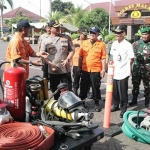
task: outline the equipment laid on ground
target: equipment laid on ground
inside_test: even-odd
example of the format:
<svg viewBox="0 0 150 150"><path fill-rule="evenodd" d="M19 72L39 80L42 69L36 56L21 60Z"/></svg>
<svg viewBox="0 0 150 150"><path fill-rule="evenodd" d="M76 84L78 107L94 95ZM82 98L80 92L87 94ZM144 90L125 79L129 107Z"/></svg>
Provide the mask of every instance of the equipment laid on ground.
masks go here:
<svg viewBox="0 0 150 150"><path fill-rule="evenodd" d="M24 83L24 69L20 67L15 66L4 70L4 83L3 85L1 80L1 87L5 86L2 89L4 96L4 102L9 102L5 100L12 101L7 104L15 107L10 107L10 113L15 120L19 118L24 116L25 112L25 101L26 103L26 121L32 123L32 125L40 126L40 130L44 135L46 133L40 125L53 129L55 131L55 135L56 141L62 139L63 136L67 137L71 137L71 139L78 139L81 143L71 146L74 147L79 147L86 148L90 149L91 145L98 140L104 136L104 132L99 129L97 129L98 125L97 123L92 123L91 120L93 118L94 114L86 110L83 106L83 101L72 92L67 90L67 85L64 83L60 83L57 88L58 88L51 96L48 100L48 94L47 81L39 76L35 76ZM58 100L52 100L53 96L60 91L60 96ZM23 107L21 111L20 109L17 111L13 109L20 108L20 103L23 102ZM64 146L61 145L60 148L64 149ZM13 92L9 95L9 91ZM81 139L85 137L88 139ZM10 63L9 61L4 63ZM11 97L12 94L15 97ZM5 124L1 126L5 127ZM14 73L16 70L17 74ZM16 96L17 98L17 104L16 101ZM70 143L68 138L68 142ZM21 145L19 149L22 147ZM26 100L25 98L26 95ZM12 99L7 99L10 98ZM6 142L1 142L4 143Z"/></svg>
<svg viewBox="0 0 150 150"><path fill-rule="evenodd" d="M42 78L39 76L34 76L31 78L26 80L26 121L28 122L32 122L32 121L37 119L41 119L41 107L43 106L44 102L44 100L48 99L48 90L46 78Z"/></svg>
<svg viewBox="0 0 150 150"><path fill-rule="evenodd" d="M28 149L35 150L49 150L54 144L54 130L45 126L33 126L32 124L23 122L14 122L16 123L11 123L0 125L0 150L30 150ZM42 132L41 129L44 130L45 133Z"/></svg>
<svg viewBox="0 0 150 150"><path fill-rule="evenodd" d="M125 112L124 116L123 117L124 122L122 128L123 133L130 138L134 139L135 140L143 143L150 144L150 130L149 132L150 126L150 112L147 112L143 110L139 111L129 111Z"/></svg>
<svg viewBox="0 0 150 150"><path fill-rule="evenodd" d="M79 133L76 132L78 132L90 130L94 129L98 127L98 124L94 124L89 121L94 117L93 113L86 112L85 108L83 106L83 102L72 92L67 90L66 87L67 87L66 83L60 83L58 86L58 88L52 95L50 99L45 102L41 109L41 120L36 120L32 123L38 124L42 124L45 125L50 126L54 129L58 131L59 133L64 134L67 136L69 136L75 139L81 138ZM58 91L61 91L60 96L58 100L59 101L51 99Z"/></svg>

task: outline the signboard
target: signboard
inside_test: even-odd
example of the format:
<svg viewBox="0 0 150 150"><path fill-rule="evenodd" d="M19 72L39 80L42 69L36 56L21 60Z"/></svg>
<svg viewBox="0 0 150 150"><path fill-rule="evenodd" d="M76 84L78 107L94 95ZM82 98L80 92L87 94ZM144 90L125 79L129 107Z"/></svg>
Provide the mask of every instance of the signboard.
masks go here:
<svg viewBox="0 0 150 150"><path fill-rule="evenodd" d="M149 6L145 4L142 4L138 3L136 4L131 4L125 7L118 13L118 17L122 17L120 16L127 11L132 10L133 10L131 14L131 18L141 18L141 11L140 13L139 9L145 9L149 11L150 11L150 6Z"/></svg>

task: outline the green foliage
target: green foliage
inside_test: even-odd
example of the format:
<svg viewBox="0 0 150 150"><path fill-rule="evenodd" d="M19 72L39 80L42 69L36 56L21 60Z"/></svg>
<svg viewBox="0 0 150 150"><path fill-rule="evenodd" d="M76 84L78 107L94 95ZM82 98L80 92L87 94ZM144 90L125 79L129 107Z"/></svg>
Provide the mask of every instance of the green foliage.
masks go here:
<svg viewBox="0 0 150 150"><path fill-rule="evenodd" d="M100 34L102 37L102 39L105 39L105 36L108 35L108 28L107 30L106 25L104 28L100 28Z"/></svg>
<svg viewBox="0 0 150 150"><path fill-rule="evenodd" d="M28 20L28 22L33 22L28 18L27 17L27 16L20 11L19 11L16 17L13 18L9 20L6 20L5 23L7 23L9 29L13 28L12 27L12 24L16 24L17 23L21 20Z"/></svg>
<svg viewBox="0 0 150 150"><path fill-rule="evenodd" d="M63 13L61 12L56 10L54 13L50 13L49 11L48 16L46 16L46 17L48 21L55 20L59 20L63 17Z"/></svg>
<svg viewBox="0 0 150 150"><path fill-rule="evenodd" d="M87 13L87 15L86 15L81 19L79 23L79 27L85 27L89 29L90 28L93 26L98 26L100 29L101 30L104 28L108 28L109 19L109 15L104 9L100 8L97 8L93 10L92 11Z"/></svg>
<svg viewBox="0 0 150 150"><path fill-rule="evenodd" d="M140 27L136 34L134 35L137 36L141 36L142 34L142 32L140 31L142 31L144 27Z"/></svg>
<svg viewBox="0 0 150 150"><path fill-rule="evenodd" d="M105 37L106 44L107 43L111 41L114 41L115 39L115 35L112 33L110 34L106 36Z"/></svg>
<svg viewBox="0 0 150 150"><path fill-rule="evenodd" d="M75 33L70 36L72 40L73 40L79 37L79 34Z"/></svg>
<svg viewBox="0 0 150 150"><path fill-rule="evenodd" d="M54 0L52 3L52 10L53 12L58 11L63 13L64 14L68 14L68 11L67 13L66 9L70 10L73 6L74 7L73 3L71 2L63 2L60 0Z"/></svg>
<svg viewBox="0 0 150 150"><path fill-rule="evenodd" d="M69 14L63 17L63 22L68 23L75 26L79 26L79 22L84 16L87 12L86 10L83 10L81 6L77 6L77 8L71 7L71 9L66 9L66 10L68 13Z"/></svg>

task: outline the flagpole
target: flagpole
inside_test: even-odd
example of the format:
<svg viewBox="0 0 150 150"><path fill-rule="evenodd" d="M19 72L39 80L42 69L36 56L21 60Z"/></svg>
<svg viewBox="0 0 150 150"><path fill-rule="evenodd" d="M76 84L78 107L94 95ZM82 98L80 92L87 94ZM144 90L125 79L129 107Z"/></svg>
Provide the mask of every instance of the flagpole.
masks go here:
<svg viewBox="0 0 150 150"><path fill-rule="evenodd" d="M112 0L110 0L109 5L109 35L110 33L110 28L111 16L111 10Z"/></svg>

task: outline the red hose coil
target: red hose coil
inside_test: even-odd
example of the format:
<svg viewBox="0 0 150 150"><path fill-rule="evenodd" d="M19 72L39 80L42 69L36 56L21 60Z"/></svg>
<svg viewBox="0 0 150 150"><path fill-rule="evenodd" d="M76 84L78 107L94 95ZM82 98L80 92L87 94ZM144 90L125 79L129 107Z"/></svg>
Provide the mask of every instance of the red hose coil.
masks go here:
<svg viewBox="0 0 150 150"><path fill-rule="evenodd" d="M18 122L20 123L14 123L4 124L0 126L0 150L26 150L34 148L40 144L43 141L44 137L42 133L38 127L39 126L34 126L29 123L22 123Z"/></svg>

